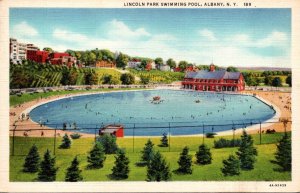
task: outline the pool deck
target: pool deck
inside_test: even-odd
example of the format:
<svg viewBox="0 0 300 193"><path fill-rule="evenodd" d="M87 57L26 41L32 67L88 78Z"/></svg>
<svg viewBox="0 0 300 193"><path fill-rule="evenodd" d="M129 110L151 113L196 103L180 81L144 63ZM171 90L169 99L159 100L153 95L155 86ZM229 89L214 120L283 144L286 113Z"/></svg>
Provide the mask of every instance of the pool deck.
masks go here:
<svg viewBox="0 0 300 193"><path fill-rule="evenodd" d="M49 102L66 98L86 95L106 93L107 92L91 92L89 93L75 94L71 94L60 96L53 96L39 99L22 104L14 107L10 107L10 113L14 113L17 115L13 116L14 115L9 116L10 122L9 129L13 129L16 127L13 125L17 125L15 132L15 136L22 136L26 135L29 137L54 137L54 129L44 126L41 127L38 123L32 121L31 119L22 121L21 118L22 113L26 114L38 106ZM291 117L291 93L276 92L254 91L245 91L236 94L242 94L251 95L255 94L257 98L265 103L274 107L276 114L267 122L273 121L277 121L281 118ZM269 129L274 129L278 132L283 132L284 130L283 124L262 123L262 131ZM251 126L247 128L248 133L255 133L259 132L260 127L259 123ZM69 134L74 133L74 131L69 131L57 130L57 136L61 136L66 133ZM217 132L218 136L232 135L233 132L231 131L227 131ZM94 134L89 134L81 133L82 137L94 137ZM177 137L202 136L202 133L197 135L191 135L175 136ZM138 90L133 90L127 91L109 91L112 92L132 92ZM237 134L241 133L243 129L236 129L235 133ZM290 131L291 129L291 122L287 126L287 130ZM148 136L139 136L141 137L148 138ZM10 135L14 134L10 130ZM40 129L38 130L30 130L31 129ZM155 137L161 137L159 136L152 136ZM24 132L23 130L29 130Z"/></svg>

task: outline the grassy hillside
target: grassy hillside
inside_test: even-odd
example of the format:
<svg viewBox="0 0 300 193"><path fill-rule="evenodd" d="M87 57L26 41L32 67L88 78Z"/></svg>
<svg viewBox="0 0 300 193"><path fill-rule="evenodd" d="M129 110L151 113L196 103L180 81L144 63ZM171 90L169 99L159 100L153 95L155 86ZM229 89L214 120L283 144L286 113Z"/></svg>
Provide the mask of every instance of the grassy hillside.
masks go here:
<svg viewBox="0 0 300 193"><path fill-rule="evenodd" d="M277 170L278 166L270 162L274 158L274 154L276 150L276 143L281 138L282 133L274 134L263 134L263 144L259 146L259 135L253 135L258 152L257 162L255 164L255 169L250 171L242 171L239 176L225 177L221 174L222 160L227 159L230 154L235 154L238 148L231 148L213 149L213 141L219 138L211 139L206 138L205 142L211 149L213 159L212 164L203 166L195 164L195 153L198 147L202 142L202 137L172 137L170 152L168 147L166 148L157 146L160 142L160 138L151 138L155 145L155 149L160 151L170 165L171 171L176 170L178 166L177 161L182 148L186 145L190 148L190 153L193 157L193 175L179 175L172 172L172 181L230 181L234 180L243 181L286 181L291 180L291 172L280 172ZM73 140L71 148L66 150L56 148L56 165L59 169L57 175L57 181L64 181L66 168L68 167L74 156L78 155L84 181L106 181L110 180L108 177L114 164L114 155L108 155L104 163L104 167L101 169L90 170L86 169L87 163L87 153L93 145L94 138L84 138ZM35 181L37 174L30 174L22 172L22 166L26 155L33 144L36 144L41 155L49 148L53 154L53 138L33 138L15 137L15 156L10 156L10 181ZM130 161L130 171L128 181L144 181L146 178L146 167L139 167L135 165L140 159L142 149L148 138L136 138L134 142L135 147L133 152L133 138L120 138L116 141L120 147L125 149ZM57 147L61 142L61 138L57 138ZM12 148L12 138L10 138L10 148ZM231 136L227 136L226 138L231 138Z"/></svg>
<svg viewBox="0 0 300 193"><path fill-rule="evenodd" d="M130 69L130 72L137 76L141 78L142 77L148 78L150 83L171 83L175 81L182 81L184 77L184 73L180 72L170 72L168 71L166 72L158 70L143 71L139 71L134 69Z"/></svg>

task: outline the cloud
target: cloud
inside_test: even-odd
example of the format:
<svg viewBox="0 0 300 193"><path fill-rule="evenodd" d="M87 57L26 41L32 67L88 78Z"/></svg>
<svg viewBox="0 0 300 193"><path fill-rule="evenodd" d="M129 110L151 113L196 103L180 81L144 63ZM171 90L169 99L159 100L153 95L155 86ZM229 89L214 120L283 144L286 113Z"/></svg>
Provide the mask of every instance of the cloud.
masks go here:
<svg viewBox="0 0 300 193"><path fill-rule="evenodd" d="M244 34L238 34L229 39L230 42L236 42L234 43L238 46L249 47L263 48L272 47L283 47L287 45L288 45L288 37L286 33L281 32L277 31L274 31L266 37L261 39L255 40L248 35Z"/></svg>
<svg viewBox="0 0 300 193"><path fill-rule="evenodd" d="M35 28L29 25L26 21L22 21L22 22L15 25L12 30L14 37L18 38L27 37L34 37L38 36L39 33L38 32Z"/></svg>
<svg viewBox="0 0 300 193"><path fill-rule="evenodd" d="M53 37L61 40L73 42L83 42L88 40L88 37L84 35L77 33L61 29L55 29L53 32Z"/></svg>
<svg viewBox="0 0 300 193"><path fill-rule="evenodd" d="M202 37L206 38L211 41L216 41L217 39L212 31L211 31L207 29L202 29L204 30L200 30L199 33Z"/></svg>
<svg viewBox="0 0 300 193"><path fill-rule="evenodd" d="M143 28L131 29L126 25L126 24L121 21L115 19L110 22L109 21L108 35L111 37L119 39L120 38L133 38L148 37L152 35Z"/></svg>

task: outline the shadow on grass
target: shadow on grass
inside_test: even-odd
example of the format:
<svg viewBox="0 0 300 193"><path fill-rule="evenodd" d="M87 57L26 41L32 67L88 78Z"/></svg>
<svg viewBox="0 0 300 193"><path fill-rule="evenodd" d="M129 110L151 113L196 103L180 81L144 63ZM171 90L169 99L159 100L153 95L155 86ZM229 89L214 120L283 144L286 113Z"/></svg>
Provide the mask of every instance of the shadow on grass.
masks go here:
<svg viewBox="0 0 300 193"><path fill-rule="evenodd" d="M177 169L178 170L173 170L172 172L177 175L190 175L193 173L188 173L180 171Z"/></svg>
<svg viewBox="0 0 300 193"><path fill-rule="evenodd" d="M139 167L143 167L147 166L147 162L137 162L136 161L135 166Z"/></svg>
<svg viewBox="0 0 300 193"><path fill-rule="evenodd" d="M290 172L290 170L285 170L281 167L279 166L277 161L275 160L270 160L271 163L276 165L276 166L274 169L273 167L273 171L282 173L283 172Z"/></svg>
<svg viewBox="0 0 300 193"><path fill-rule="evenodd" d="M123 176L125 177L114 176L113 174L110 174L106 176L111 180L113 180L118 181L125 180L129 177L127 176L128 177Z"/></svg>

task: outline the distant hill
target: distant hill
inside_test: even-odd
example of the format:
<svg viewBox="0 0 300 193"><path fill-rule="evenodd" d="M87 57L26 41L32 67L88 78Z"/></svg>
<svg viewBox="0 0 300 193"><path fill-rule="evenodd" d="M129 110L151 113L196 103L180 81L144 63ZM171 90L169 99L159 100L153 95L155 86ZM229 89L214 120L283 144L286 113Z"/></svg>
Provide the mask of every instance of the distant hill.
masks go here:
<svg viewBox="0 0 300 193"><path fill-rule="evenodd" d="M291 68L287 68L273 67L236 67L241 71L247 71L245 70L253 71L251 70L256 71L291 71Z"/></svg>

